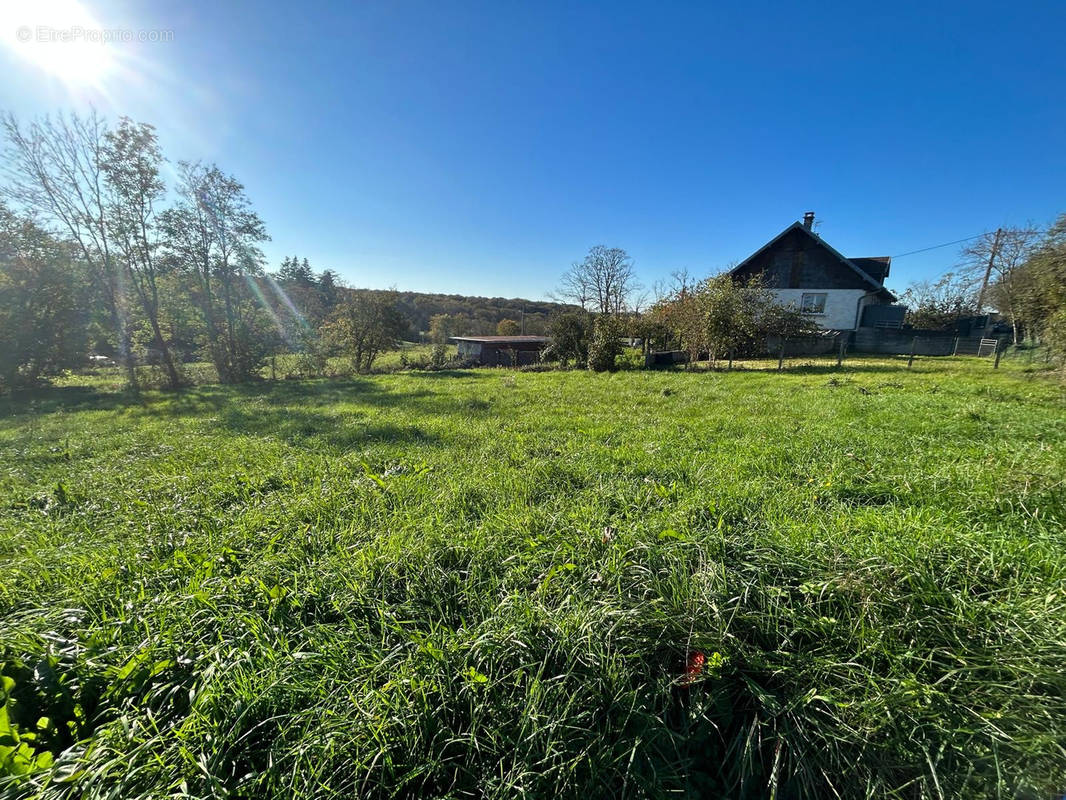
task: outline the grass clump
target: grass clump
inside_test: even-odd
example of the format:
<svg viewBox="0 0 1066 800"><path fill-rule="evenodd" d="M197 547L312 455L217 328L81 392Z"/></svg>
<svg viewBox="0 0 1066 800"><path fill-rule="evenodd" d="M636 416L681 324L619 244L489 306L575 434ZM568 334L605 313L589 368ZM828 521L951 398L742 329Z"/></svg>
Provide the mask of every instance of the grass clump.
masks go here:
<svg viewBox="0 0 1066 800"><path fill-rule="evenodd" d="M60 387L3 406L0 526L0 790L13 797L579 797L1044 797L1066 786L1066 562L1063 545L1066 408L1059 388L1014 372L990 373L980 361L908 372L858 360L840 372L643 373L449 371L199 389L131 400L99 388Z"/></svg>

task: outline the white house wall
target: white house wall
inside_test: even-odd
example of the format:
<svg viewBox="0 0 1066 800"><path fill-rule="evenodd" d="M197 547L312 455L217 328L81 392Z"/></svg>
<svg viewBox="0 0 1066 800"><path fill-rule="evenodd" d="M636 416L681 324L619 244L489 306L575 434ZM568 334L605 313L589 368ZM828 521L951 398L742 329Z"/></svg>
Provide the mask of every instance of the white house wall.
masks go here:
<svg viewBox="0 0 1066 800"><path fill-rule="evenodd" d="M874 299L871 293L862 289L775 289L774 292L780 304L784 306L791 306L797 309L801 308L801 300L804 293L824 293L826 297L824 313L808 315L822 328L832 330L852 330L857 327L860 313L860 300L864 305Z"/></svg>

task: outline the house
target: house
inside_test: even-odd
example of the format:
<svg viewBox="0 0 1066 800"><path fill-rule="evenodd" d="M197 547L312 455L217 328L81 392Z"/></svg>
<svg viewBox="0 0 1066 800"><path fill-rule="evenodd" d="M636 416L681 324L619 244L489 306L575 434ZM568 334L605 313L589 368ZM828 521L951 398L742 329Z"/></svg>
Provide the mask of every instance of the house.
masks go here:
<svg viewBox="0 0 1066 800"><path fill-rule="evenodd" d="M450 339L458 345L458 355L461 360L474 362L483 366L519 366L532 364L539 361L541 353L550 341L547 336L457 336Z"/></svg>
<svg viewBox="0 0 1066 800"><path fill-rule="evenodd" d="M900 327L906 307L895 305L896 297L883 286L890 269L890 257L845 258L813 231L814 213L807 211L802 222L795 222L730 271L731 276L742 281L759 277L767 288L773 291L781 304L793 307L810 316L824 330L853 331L861 327Z"/></svg>

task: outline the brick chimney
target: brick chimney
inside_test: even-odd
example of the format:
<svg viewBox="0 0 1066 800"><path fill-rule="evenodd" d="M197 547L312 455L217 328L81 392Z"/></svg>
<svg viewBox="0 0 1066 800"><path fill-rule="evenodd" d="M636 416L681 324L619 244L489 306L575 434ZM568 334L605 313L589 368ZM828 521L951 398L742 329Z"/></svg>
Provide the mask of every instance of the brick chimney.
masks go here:
<svg viewBox="0 0 1066 800"><path fill-rule="evenodd" d="M805 212L803 220L803 226L808 230L812 230L813 225L815 217L815 213L813 211Z"/></svg>

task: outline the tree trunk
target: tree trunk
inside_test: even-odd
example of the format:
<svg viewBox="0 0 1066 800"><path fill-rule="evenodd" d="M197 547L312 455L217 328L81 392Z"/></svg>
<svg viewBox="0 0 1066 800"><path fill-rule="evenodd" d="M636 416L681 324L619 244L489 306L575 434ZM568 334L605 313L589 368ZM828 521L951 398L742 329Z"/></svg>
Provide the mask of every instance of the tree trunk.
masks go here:
<svg viewBox="0 0 1066 800"><path fill-rule="evenodd" d="M157 311L154 308L149 315L151 324L157 345L161 351L170 386L168 387L173 390L179 389L181 385L181 380L173 361L172 355L168 346L165 341L159 324Z"/></svg>
<svg viewBox="0 0 1066 800"><path fill-rule="evenodd" d="M168 378L169 388L173 390L180 388L181 381L173 362L169 348L164 339L158 317L158 301L153 278L147 275L137 275L134 269L127 266L127 276L135 286L143 309L151 326L156 346L160 352Z"/></svg>
<svg viewBox="0 0 1066 800"><path fill-rule="evenodd" d="M208 334L208 349L220 383L230 383L231 381L226 361L224 345L220 342L217 321L215 316L214 301L210 277L210 265L205 262L203 266L203 271L200 275L200 280L203 297L201 303L201 308Z"/></svg>
<svg viewBox="0 0 1066 800"><path fill-rule="evenodd" d="M228 279L223 279L223 295L226 314L227 327L226 336L228 347L227 359L230 382L237 382L245 377L238 374L238 356L235 332L236 324L231 287Z"/></svg>
<svg viewBox="0 0 1066 800"><path fill-rule="evenodd" d="M123 315L119 311L116 305L112 304L109 310L118 341L119 357L126 371L127 388L135 394L139 392L139 388L132 349L131 337L128 324Z"/></svg>

